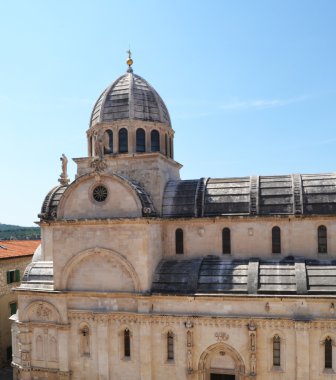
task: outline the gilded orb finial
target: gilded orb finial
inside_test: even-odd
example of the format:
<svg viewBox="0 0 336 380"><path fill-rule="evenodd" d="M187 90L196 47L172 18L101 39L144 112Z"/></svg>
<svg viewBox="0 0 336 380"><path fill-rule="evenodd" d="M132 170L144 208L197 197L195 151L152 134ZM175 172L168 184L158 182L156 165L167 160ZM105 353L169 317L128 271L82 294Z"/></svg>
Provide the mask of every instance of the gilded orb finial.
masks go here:
<svg viewBox="0 0 336 380"><path fill-rule="evenodd" d="M127 71L130 72L132 72L133 71L131 65L132 67L133 61L131 58L131 54L132 54L130 50L130 48L127 52L128 56L128 60L126 62L129 67Z"/></svg>

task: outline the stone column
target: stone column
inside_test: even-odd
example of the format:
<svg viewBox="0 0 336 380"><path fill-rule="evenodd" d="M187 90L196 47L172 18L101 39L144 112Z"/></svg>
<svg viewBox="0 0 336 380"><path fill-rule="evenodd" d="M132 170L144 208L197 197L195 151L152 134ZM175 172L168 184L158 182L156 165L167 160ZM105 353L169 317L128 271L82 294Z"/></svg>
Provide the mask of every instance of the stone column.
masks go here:
<svg viewBox="0 0 336 380"><path fill-rule="evenodd" d="M58 348L59 366L59 370L63 377L61 378L67 378L65 374L69 373L69 338L68 340L69 334L69 327L67 326L60 326L58 329Z"/></svg>
<svg viewBox="0 0 336 380"><path fill-rule="evenodd" d="M309 375L310 371L309 372L310 367L309 348L309 331L310 325L308 321L306 322L302 321L300 322L295 322L296 352L296 380L308 380L310 379Z"/></svg>
<svg viewBox="0 0 336 380"><path fill-rule="evenodd" d="M88 157L91 157L92 155L92 138L88 133L87 135L88 151Z"/></svg>
<svg viewBox="0 0 336 380"><path fill-rule="evenodd" d="M149 127L146 127L145 130L146 138L145 143L146 147L145 148L146 152L151 152L151 131Z"/></svg>
<svg viewBox="0 0 336 380"><path fill-rule="evenodd" d="M31 373L31 344L32 334L30 330L28 325L22 323L19 327L19 351L21 359L21 366L19 378L21 380L32 380Z"/></svg>
<svg viewBox="0 0 336 380"><path fill-rule="evenodd" d="M248 327L248 336L249 358L250 372L249 370L250 377L254 378L256 376L257 372L256 363L257 365L257 344L256 346L257 338L257 327L253 320L251 321L250 321L247 327Z"/></svg>
<svg viewBox="0 0 336 380"><path fill-rule="evenodd" d="M139 347L140 369L140 380L152 380L151 373L151 364L152 360L151 347L152 347L151 340L151 325L150 321L141 321L139 327Z"/></svg>
<svg viewBox="0 0 336 380"><path fill-rule="evenodd" d="M187 363L186 363L188 379L193 377L194 372L193 363L193 323L191 320L187 320L184 324L187 331L186 332L186 350L187 348L186 355L186 359Z"/></svg>
<svg viewBox="0 0 336 380"><path fill-rule="evenodd" d="M97 321L97 337L98 359L98 380L109 380L109 363L108 352L109 354L108 339L109 336L108 331L108 320L106 316L100 316Z"/></svg>

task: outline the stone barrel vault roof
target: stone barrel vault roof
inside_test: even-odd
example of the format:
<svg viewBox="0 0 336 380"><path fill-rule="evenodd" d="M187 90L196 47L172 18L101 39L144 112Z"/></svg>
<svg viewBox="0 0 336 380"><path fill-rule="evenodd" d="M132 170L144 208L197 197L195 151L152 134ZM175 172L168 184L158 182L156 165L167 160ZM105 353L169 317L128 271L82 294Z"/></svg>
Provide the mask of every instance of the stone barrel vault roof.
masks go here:
<svg viewBox="0 0 336 380"><path fill-rule="evenodd" d="M162 211L163 217L204 217L226 215L288 215L292 214L321 215L336 214L336 174L324 174L302 175L298 174L278 176L256 176L236 178L202 178L198 180L169 181L166 187L163 200L163 207Z"/></svg>
<svg viewBox="0 0 336 380"><path fill-rule="evenodd" d="M230 260L217 256L207 256L203 258L178 260L162 260L156 269L152 284L152 293L159 294L184 295L207 294L259 294L294 295L298 294L307 295L336 295L336 260L316 260L288 257L281 260L241 259Z"/></svg>
<svg viewBox="0 0 336 380"><path fill-rule="evenodd" d="M116 120L129 119L147 121L160 122L171 126L170 117L167 108L159 95L151 85L141 77L130 72L128 72L117 79L112 85L105 89L98 99L93 109L91 116L90 127L102 122L111 122Z"/></svg>
<svg viewBox="0 0 336 380"><path fill-rule="evenodd" d="M21 282L20 289L36 289L53 290L54 286L53 263L52 261L37 261L29 264L25 270L23 277Z"/></svg>

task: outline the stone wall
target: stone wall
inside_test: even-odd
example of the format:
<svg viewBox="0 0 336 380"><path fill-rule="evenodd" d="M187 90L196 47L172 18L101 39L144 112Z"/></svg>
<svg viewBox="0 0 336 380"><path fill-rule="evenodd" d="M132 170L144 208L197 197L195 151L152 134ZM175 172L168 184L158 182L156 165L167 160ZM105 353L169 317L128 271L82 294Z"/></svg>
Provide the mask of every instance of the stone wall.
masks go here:
<svg viewBox="0 0 336 380"><path fill-rule="evenodd" d="M31 260L32 256L27 257L7 259L0 260L0 329L0 366L4 364L7 360L6 356L6 352L7 348L11 346L11 323L9 319L10 315L10 304L17 302L17 297L16 293L12 292L12 288L16 287L21 283L15 282L7 284L7 271L12 270L20 270L20 278L22 278L25 269L28 264Z"/></svg>

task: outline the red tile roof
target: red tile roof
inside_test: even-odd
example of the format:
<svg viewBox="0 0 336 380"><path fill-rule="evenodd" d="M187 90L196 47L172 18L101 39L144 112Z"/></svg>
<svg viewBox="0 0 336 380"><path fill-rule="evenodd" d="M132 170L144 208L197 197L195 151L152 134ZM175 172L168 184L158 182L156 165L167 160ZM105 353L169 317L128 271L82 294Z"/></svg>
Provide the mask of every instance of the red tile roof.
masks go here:
<svg viewBox="0 0 336 380"><path fill-rule="evenodd" d="M0 240L0 259L6 259L20 257L33 255L37 247L40 245L41 241L39 240Z"/></svg>

